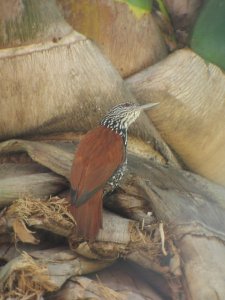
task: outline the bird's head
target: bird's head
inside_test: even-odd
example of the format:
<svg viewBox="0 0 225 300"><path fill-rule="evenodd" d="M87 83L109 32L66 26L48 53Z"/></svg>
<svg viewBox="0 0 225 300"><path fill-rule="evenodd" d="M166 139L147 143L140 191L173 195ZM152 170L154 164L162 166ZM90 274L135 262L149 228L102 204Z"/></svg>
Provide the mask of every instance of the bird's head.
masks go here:
<svg viewBox="0 0 225 300"><path fill-rule="evenodd" d="M143 110L147 110L150 109L158 104L159 103L151 103L143 105L141 105L133 103L121 103L121 104L114 106L103 119L100 124L103 125L112 129L117 130L127 130L130 125L135 121Z"/></svg>

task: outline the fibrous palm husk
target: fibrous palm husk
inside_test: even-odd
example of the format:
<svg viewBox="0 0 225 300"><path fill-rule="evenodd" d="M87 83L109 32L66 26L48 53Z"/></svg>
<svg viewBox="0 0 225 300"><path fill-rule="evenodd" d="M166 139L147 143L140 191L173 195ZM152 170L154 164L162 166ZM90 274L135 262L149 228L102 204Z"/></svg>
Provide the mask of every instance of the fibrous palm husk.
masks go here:
<svg viewBox="0 0 225 300"><path fill-rule="evenodd" d="M210 63L206 63L203 59L190 50L184 49L175 52L159 63L131 77L126 82L136 97L147 103L152 98L161 104L153 110L148 112L153 122L165 140L171 147L181 158L189 169L219 184L225 185L225 125L224 120L225 98L225 76L221 70L216 66Z"/></svg>
<svg viewBox="0 0 225 300"><path fill-rule="evenodd" d="M47 300L54 299L77 300L82 299L86 299L105 300L109 299L114 300L125 300L128 298L122 293L120 293L111 289L104 285L96 281L89 279L85 277L76 277L71 279L65 284L65 285L58 293L51 295L47 296Z"/></svg>
<svg viewBox="0 0 225 300"><path fill-rule="evenodd" d="M97 266L97 261L101 263L102 260L108 263L120 257L125 257L134 252L145 253L146 261L146 265L152 268L154 257L158 256L161 251L160 237L154 241L149 237L145 237L138 228L138 224L127 219L121 218L113 214L104 213L103 219L104 223L103 225L104 229L100 231L97 242L90 245L82 242L79 246L79 241L74 241L71 235L69 238L72 249L91 260L95 259ZM74 225L73 221L66 209L67 205L66 200L54 198L44 201L39 199L26 198L19 199L12 204L2 216L1 228L1 232L9 232L13 229L17 240L35 244L41 241L41 237L36 237L35 231L39 229L52 232L58 235L69 237ZM2 148L4 153L8 153L11 149L14 153L22 149L26 149L31 157L43 165L47 166L50 169L54 169L58 174L63 175L69 178L69 173L72 156L67 144L67 152L61 148L52 145L39 142L23 141L13 141L11 144L7 142L1 143L5 146ZM168 268L156 270L160 271L168 274ZM129 260L135 260L135 255ZM87 273L91 272L91 269L87 269Z"/></svg>
<svg viewBox="0 0 225 300"><path fill-rule="evenodd" d="M64 199L54 199L54 204L44 199L38 200L35 196L27 198L22 197L7 209L3 209L0 218L0 230L3 234L1 249L1 282L4 295L19 290L18 298L28 295L34 297L59 288L70 276L92 272L106 267L119 257L138 265L145 274L145 280L151 279L150 284L157 283L159 276L163 276L165 284L171 283L171 288L162 293L161 286L154 285L161 295L175 299L185 298L200 299L223 299L225 293L223 280L225 271L223 262L225 258L224 253L225 228L224 221L224 188L195 175L167 166L161 166L153 161L129 154L128 158L133 187L129 189L129 183L124 189L131 199L136 197L139 188L142 203L135 212L129 213L129 201L123 201L122 207L125 214L139 222L109 214L104 214L104 227L94 243L82 242L71 234L74 224L67 211L67 205ZM0 62L2 79L1 84L2 114L1 139L28 133L74 130L86 130L95 125L108 108L122 100L136 101L116 72L93 43L74 31L63 38L25 47L2 50ZM215 92L220 91L215 83L222 83L215 74L222 73L210 65L207 69L203 61L189 51L179 51L165 60L171 69L169 76L163 67L159 78L154 71L160 66L164 65L164 61L152 67L153 73L151 80L157 87L165 84L171 94L166 93L165 102L172 100L172 105L179 97L179 91L184 96L189 95L189 91L185 84L193 78L194 91L191 102L197 92L201 92L201 88L209 93L212 80ZM55 173L68 179L73 155L69 149L35 142L20 141L6 141L1 146L2 153L13 151L27 151L33 159ZM163 159L176 162L171 152L147 119L143 117L136 125L137 136L142 137L163 154ZM34 257L29 262L34 268L27 267L27 259L24 265L24 272L13 272L9 259L19 251L20 241L24 244L32 243L31 247L40 247L39 251L31 254L27 245L25 251ZM60 234L65 237L61 243L66 247L65 251L58 247L54 250L43 247L44 236L49 231L58 239ZM196 84L197 80L193 72L189 73L193 60L196 65L204 66L203 73L210 86ZM156 88L156 94L147 91L147 98L139 97L147 102L159 100L161 90ZM194 105L194 111L200 117L206 112L204 121L211 121L209 111ZM179 58L180 53L191 53L184 72L190 76L182 78L183 55ZM176 137L187 113L183 111L180 122L176 124L171 133ZM153 212L154 223L140 222L148 211ZM7 249L10 239L17 243L9 256ZM161 118L161 122L167 120L171 107L171 102ZM218 109L211 119L221 120L222 113ZM193 127L200 142L199 129L195 123ZM141 74L143 86L148 86L148 80ZM188 126L192 127L192 112L187 119ZM113 225L118 223L118 232L112 233ZM207 166L210 170L211 160L204 157ZM218 136L218 150L224 134ZM158 107L152 114L157 116L160 111ZM40 278L39 274L44 274L44 283ZM218 95L212 93L212 98L218 99ZM47 275L47 270L52 271L52 276ZM147 212L145 206L145 202L149 202ZM181 77L181 81L176 81L177 75ZM69 251L68 240L73 253ZM41 272L35 272L41 265ZM200 125L208 126L201 120ZM209 123L210 130L215 128ZM78 257L75 251L83 255ZM169 128L167 123L163 129ZM62 183L62 192L65 187Z"/></svg>
<svg viewBox="0 0 225 300"><path fill-rule="evenodd" d="M63 191L69 185L63 177L69 180L70 176L70 170L74 154L74 143L68 142L62 143L62 147L56 147L52 144L35 141L15 140L9 140L0 144L0 149L1 161L0 168L3 172L0 181L1 190L0 207L10 203L19 196L33 196L37 198L47 198ZM136 148L136 152L140 155L148 157L152 156L158 161L165 164L166 160L163 156L159 154L150 146L143 146L143 142L136 139L133 139L131 150ZM42 167L29 163L29 160L22 154L25 150L28 156L36 162L43 166ZM177 164L172 155L169 161L173 164ZM77 142L79 136L73 135L74 140ZM11 154L13 158L11 160L9 154ZM63 151L64 147L67 151ZM15 154L19 152L19 156ZM20 167L18 169L18 161Z"/></svg>
<svg viewBox="0 0 225 300"><path fill-rule="evenodd" d="M70 253L62 249L35 251L30 251L28 248L28 253L37 260L37 265L44 263L48 271L49 279L56 284L58 288L70 277L74 275L84 275L106 267L116 260L120 257L125 257L132 261L137 261L137 252L142 257L142 261L145 265L145 268L150 268L165 275L169 274L169 267L160 267L160 259L154 263L155 258L160 256L161 248L160 237L156 238L146 236L135 226L130 226L132 222L129 220L123 219L108 213L103 215L103 228L97 238L96 242L88 244L86 243L81 243L77 240L75 245L73 245L73 236L71 236L71 230L74 226L72 218L66 210L64 201L56 198L53 198L46 202L41 202L34 199L21 199L10 206L8 210L2 215L2 219L5 219L6 231L12 226L17 239L24 242L36 244L41 241L36 240L34 230L40 228L60 235L69 236L71 247L75 252L81 255L71 260L72 251L70 256L63 256L63 253ZM4 274L8 272L9 265L7 263L2 270ZM32 232L28 230L27 226L32 226ZM113 229L112 224L118 224ZM18 224L23 224L22 229ZM8 257L4 255L5 259Z"/></svg>
<svg viewBox="0 0 225 300"><path fill-rule="evenodd" d="M138 4L123 1L107 0L90 1L58 0L63 9L65 17L74 29L96 42L96 43L120 73L122 77L126 77L139 71L146 67L151 65L164 58L167 54L166 46L161 33L152 15L152 8L150 2L148 8L140 8Z"/></svg>
<svg viewBox="0 0 225 300"><path fill-rule="evenodd" d="M3 233L9 232L13 229L16 239L20 241L32 244L36 244L40 241L36 239L34 230L43 229L58 235L64 236L69 238L71 248L77 253L88 258L102 260L100 259L112 260L122 256L126 256L134 251L141 253L146 253L146 268L148 264L147 261L152 261L154 257L160 253L161 249L160 236L153 235L151 236L146 236L138 229L138 225L130 220L120 217L108 212L104 212L103 217L103 229L100 230L95 243L80 243L72 233L75 225L72 217L67 209L68 203L65 199L61 199L54 197L47 201L43 201L34 199L18 199L3 213L1 218L2 222L1 231ZM33 232L29 230L28 227L33 228ZM154 230L158 229L155 226ZM168 271L165 267L165 272Z"/></svg>
<svg viewBox="0 0 225 300"><path fill-rule="evenodd" d="M73 130L80 131L85 131L98 125L99 121L113 105L123 102L137 102L127 88L119 75L95 45L89 40L76 32L72 32L55 43L51 41L41 44L35 44L30 46L6 49L0 51L0 80L1 84L0 93L1 104L0 135L0 140L23 135L30 135L40 133L61 132ZM168 147L163 141L144 113L131 129L134 135L150 142L152 146L162 153L166 160L176 162L176 160ZM13 88L16 76L20 92Z"/></svg>
<svg viewBox="0 0 225 300"><path fill-rule="evenodd" d="M0 165L0 206L1 208L12 203L12 201L20 197L24 197L34 195L38 198L47 199L50 195L54 195L60 192L68 186L67 180L61 176L59 176L50 170L35 163L5 163Z"/></svg>
<svg viewBox="0 0 225 300"><path fill-rule="evenodd" d="M13 227L16 234L17 234L17 227L23 235L27 232L25 227L23 231L17 223L15 226L15 221L22 222L28 226L33 226L36 228L41 228L55 233L62 236L69 236L71 233L74 226L74 221L67 209L69 203L65 199L61 199L57 197L53 197L45 201L38 199L26 198L22 198L17 200L10 206L2 217L5 217L7 221L6 220L7 227Z"/></svg>
<svg viewBox="0 0 225 300"><path fill-rule="evenodd" d="M110 261L107 262L103 261L92 261L78 256L70 251L62 248L56 248L56 249L37 251L30 252L29 255L25 252L13 259L1 268L0 273L0 290L2 295L7 299L7 297L16 297L16 299L25 299L25 297L29 297L32 299L37 299L45 293L54 291L60 288L66 280L73 276L84 274L97 271L113 263Z"/></svg>
<svg viewBox="0 0 225 300"><path fill-rule="evenodd" d="M0 143L0 154L3 155L10 153L17 153L26 152L33 160L41 165L46 167L56 173L68 179L70 175L70 170L72 162L74 156L73 152L65 151L59 147L56 147L48 143L44 143L31 141L21 140L11 140L4 142Z"/></svg>
<svg viewBox="0 0 225 300"><path fill-rule="evenodd" d="M151 288L143 279L141 272L135 272L135 270L127 264L121 261L119 261L106 269L89 276L89 278L83 277L74 277L69 280L59 292L52 295L47 296L47 300L56 299L60 299L62 298L67 300L78 299L86 297L94 297L95 299L99 299L129 300L136 299L143 300L147 299L156 300L163 300L156 292L154 292Z"/></svg>
<svg viewBox="0 0 225 300"><path fill-rule="evenodd" d="M0 2L0 48L9 48L26 45L52 40L56 41L72 31L72 29L62 17L54 0L45 1L43 0L36 1L36 0L9 0Z"/></svg>
<svg viewBox="0 0 225 300"><path fill-rule="evenodd" d="M40 296L45 291L53 291L62 286L59 292L49 293L44 299L58 299L58 297L68 300L87 295L92 295L100 299L125 299L123 300L133 299L133 297L140 297L140 299L147 299L144 297L150 297L151 299L158 300L162 298L154 292L148 284L143 281L142 275L121 261L111 267L112 261L101 262L96 260L91 261L78 256L74 253L63 247L46 250L36 251L27 250L29 255L23 252L11 261L13 264L13 269L11 263L6 264L0 273L1 281L5 288L3 296L10 296L17 295L18 299L26 299L22 297L30 296L33 299L37 299L37 294ZM96 275L92 275L92 280L82 276L74 277L75 276L91 272L98 271ZM22 286L20 283L20 291L16 286L16 275L19 281L26 280ZM108 266L107 270L102 272L100 270ZM24 270L24 276L21 276L21 270ZM10 285L14 290L6 288ZM29 284L26 282L29 274ZM35 278L31 278L37 274L39 275ZM35 280L39 280L39 286Z"/></svg>
<svg viewBox="0 0 225 300"><path fill-rule="evenodd" d="M152 168L149 174L149 167L146 165L149 178L147 181L138 181L146 192L152 204L153 210L158 218L171 225L169 231L173 233L179 253L181 266L183 270L183 279L190 294L193 299L197 299L212 298L215 293L215 289L220 300L225 292L223 281L225 270L220 263L225 259L224 250L223 252L225 237L224 206L224 195L225 191L223 187L212 183L200 177L187 172L169 169L163 169L160 167ZM214 257L213 262L213 267L208 267L212 256ZM209 283L213 281L218 283L212 287ZM138 170L138 163L135 168Z"/></svg>
<svg viewBox="0 0 225 300"><path fill-rule="evenodd" d="M51 292L57 289L56 284L52 281L48 275L48 271L44 265L38 264L26 253L22 253L21 256L17 257L1 268L0 273L0 288L1 294L4 298L2 299L13 299L11 298L20 299L25 299L25 297L29 297L32 299L38 299L38 297L42 296L44 292Z"/></svg>
<svg viewBox="0 0 225 300"><path fill-rule="evenodd" d="M134 155L128 155L129 172L133 173L132 180L140 190L141 194L149 203L157 219L163 221L164 231L160 229L161 225L151 225L153 234L149 233L145 236L131 220L127 220L118 230L123 232L123 228L128 228L124 231L129 235L123 235L125 243L120 243L117 235L113 243L113 236L109 226L105 225L103 232L108 233L108 239L101 240L101 232L96 243L87 244L83 249L78 240L75 246L73 238L71 246L78 252L81 248L82 253L97 260L114 259L119 256L126 258L140 265L162 274L167 278L182 278L189 292L193 298L199 299L204 294L210 295L214 292L209 287L206 291L203 286L211 280L211 275L218 283L216 287L218 295L223 295L225 286L220 283L224 273L221 263L224 259L223 243L225 239L224 208L224 188L193 174L169 167L165 167L153 162ZM63 149L60 145L60 152L65 151L65 156L62 161L58 158L56 172L63 174L69 174L68 168L69 164L65 163L65 158L70 151ZM50 163L48 161L48 169L56 162L57 146L45 145L45 151L50 150L53 156ZM218 254L214 259L214 267L211 273L207 272L207 265L215 250ZM34 158L40 162L45 163L44 159L40 158L38 150ZM110 217L112 222L117 223L112 214L108 214L110 225ZM32 142L33 147L39 149L39 142ZM191 273L194 264L199 272ZM167 259L165 264L162 268L162 262L165 254ZM198 281L196 276L201 276L202 280ZM104 220L108 222L104 214ZM131 188L130 193L135 190Z"/></svg>
<svg viewBox="0 0 225 300"><path fill-rule="evenodd" d="M4 10L9 14L0 15L3 19L2 30L9 23L11 24L7 39L12 42L11 46L16 46L19 42L18 47L2 49L0 53L0 97L1 101L0 128L0 140L21 136L25 136L39 133L62 132L70 130L85 131L96 126L105 113L114 105L123 102L137 102L122 80L118 73L107 59L93 43L84 36L72 30L70 26L66 23L54 0L37 2L32 0L26 3L16 1L16 5L10 14L8 11L14 3L3 4ZM152 146L161 152L166 160L176 162L176 160L168 147L163 141L147 117L143 115L131 129L134 135L150 142ZM17 30L19 30L19 40L15 38ZM48 19L46 11L51 11L51 15Z"/></svg>

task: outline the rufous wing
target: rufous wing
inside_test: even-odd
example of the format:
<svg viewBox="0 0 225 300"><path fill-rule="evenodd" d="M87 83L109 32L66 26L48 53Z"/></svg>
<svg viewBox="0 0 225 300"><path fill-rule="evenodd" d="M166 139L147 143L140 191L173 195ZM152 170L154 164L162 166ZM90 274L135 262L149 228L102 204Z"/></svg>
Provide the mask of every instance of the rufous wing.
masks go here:
<svg viewBox="0 0 225 300"><path fill-rule="evenodd" d="M106 183L123 162L125 158L125 151L122 137L108 128L100 126L86 133L78 147L72 167L71 174L71 211L75 219L77 235L85 238L89 240L94 240L102 224L102 204L103 190Z"/></svg>
<svg viewBox="0 0 225 300"><path fill-rule="evenodd" d="M81 141L78 147L72 167L71 174L72 199L72 203L78 206L82 204L92 197L99 189L103 188L109 179L123 162L125 153L124 144L121 136L117 134L110 129L105 127L100 126L88 132Z"/></svg>

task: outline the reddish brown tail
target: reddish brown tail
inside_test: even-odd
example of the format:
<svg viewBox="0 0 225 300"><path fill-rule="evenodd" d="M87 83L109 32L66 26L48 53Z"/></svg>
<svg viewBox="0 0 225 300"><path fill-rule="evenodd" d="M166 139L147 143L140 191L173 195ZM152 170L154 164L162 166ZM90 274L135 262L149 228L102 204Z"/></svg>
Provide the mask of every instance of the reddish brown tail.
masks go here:
<svg viewBox="0 0 225 300"><path fill-rule="evenodd" d="M73 216L76 222L76 233L78 237L82 237L87 240L91 241L95 240L99 230L102 226L102 198L103 194L102 190L99 190L98 192L93 195L90 199L80 206L78 207L72 204L70 209Z"/></svg>

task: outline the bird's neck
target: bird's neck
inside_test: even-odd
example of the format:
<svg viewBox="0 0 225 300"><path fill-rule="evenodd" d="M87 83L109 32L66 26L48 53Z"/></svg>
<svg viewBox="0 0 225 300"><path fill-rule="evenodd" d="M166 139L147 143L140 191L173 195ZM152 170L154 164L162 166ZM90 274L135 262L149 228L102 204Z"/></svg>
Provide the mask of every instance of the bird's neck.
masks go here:
<svg viewBox="0 0 225 300"><path fill-rule="evenodd" d="M127 145L127 127L122 124L122 122L119 122L116 120L108 118L104 118L101 122L100 125L108 128L115 132L115 133L119 135L123 138L125 146Z"/></svg>

